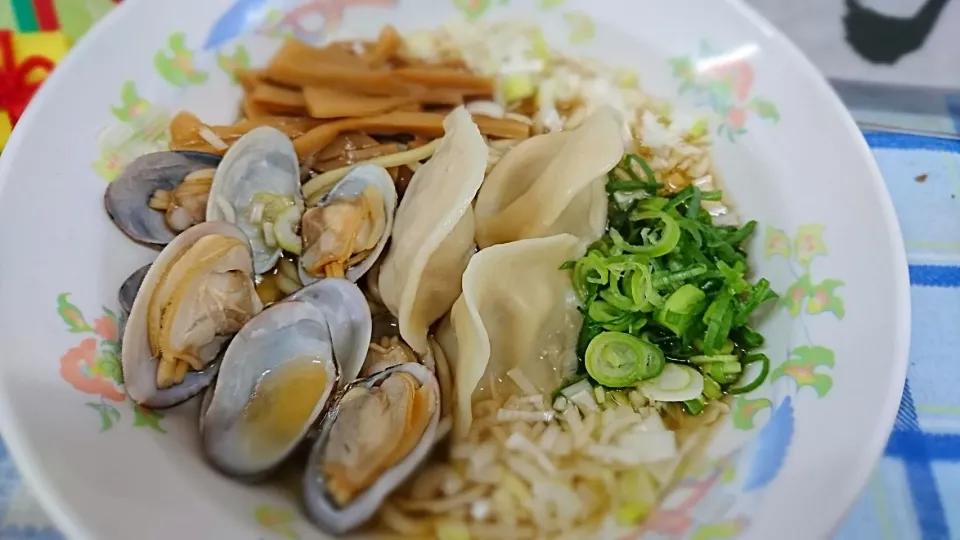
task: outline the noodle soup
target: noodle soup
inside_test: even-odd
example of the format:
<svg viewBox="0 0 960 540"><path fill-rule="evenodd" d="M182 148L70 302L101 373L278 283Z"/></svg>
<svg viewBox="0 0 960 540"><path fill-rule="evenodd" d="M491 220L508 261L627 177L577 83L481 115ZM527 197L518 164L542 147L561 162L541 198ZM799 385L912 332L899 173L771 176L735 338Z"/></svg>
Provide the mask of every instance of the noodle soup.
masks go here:
<svg viewBox="0 0 960 540"><path fill-rule="evenodd" d="M718 187L704 120L677 112L639 89L635 76L556 54L533 25L507 23L478 27L448 26L405 36L386 26L375 40L335 42L319 47L288 39L267 65L233 73L244 89L239 121L229 125L205 124L202 111L182 111L171 121L169 150L135 159L106 191L107 212L131 239L163 248L155 263L123 286L131 316L123 334L123 370L129 396L143 407L166 408L202 394L200 429L206 459L224 474L249 480L269 477L281 466L302 476L304 511L320 529L337 535L357 531L403 538L612 538L638 527L678 476L696 462L728 408L729 397L759 388L771 368L753 324L758 308L777 297L766 279L752 279L744 246L757 222L742 222ZM285 404L296 403L296 417L276 417ZM511 47L487 47L501 39Z"/></svg>

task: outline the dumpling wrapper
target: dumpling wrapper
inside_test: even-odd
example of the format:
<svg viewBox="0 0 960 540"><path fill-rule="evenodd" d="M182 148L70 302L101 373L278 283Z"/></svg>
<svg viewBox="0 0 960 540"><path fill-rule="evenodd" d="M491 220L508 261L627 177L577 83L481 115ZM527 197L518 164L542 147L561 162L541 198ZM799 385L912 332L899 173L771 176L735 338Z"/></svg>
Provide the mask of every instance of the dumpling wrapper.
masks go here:
<svg viewBox="0 0 960 540"><path fill-rule="evenodd" d="M516 367L542 392L549 393L556 389L564 379L575 373L577 365L576 344L582 318L568 272L558 269L564 262L582 256L584 250L578 238L568 233L545 238L529 239L498 245L482 250L473 257L463 277L463 292L438 331L437 338L447 357L454 376L454 412L456 435L466 437L472 422L472 402L490 392L492 385L499 385L496 392L501 396L515 391L515 385L504 375Z"/></svg>
<svg viewBox="0 0 960 540"><path fill-rule="evenodd" d="M427 350L427 334L429 326L449 311L461 291L461 277L476 248L474 242L475 222L471 204L484 179L488 150L478 127L462 105L450 113L444 121L445 134L432 158L416 171L397 210L391 246L382 264L379 279L379 288L384 305L398 318L401 336L417 353L424 354Z"/></svg>
<svg viewBox="0 0 960 540"><path fill-rule="evenodd" d="M506 153L490 173L479 192L475 208L476 218L476 240L481 249L494 245L523 239L543 237L564 233L573 234L587 244L601 237L604 231L607 216L606 175L621 159L625 152L619 115L614 109L605 106L598 109L574 130L537 136L524 141Z"/></svg>

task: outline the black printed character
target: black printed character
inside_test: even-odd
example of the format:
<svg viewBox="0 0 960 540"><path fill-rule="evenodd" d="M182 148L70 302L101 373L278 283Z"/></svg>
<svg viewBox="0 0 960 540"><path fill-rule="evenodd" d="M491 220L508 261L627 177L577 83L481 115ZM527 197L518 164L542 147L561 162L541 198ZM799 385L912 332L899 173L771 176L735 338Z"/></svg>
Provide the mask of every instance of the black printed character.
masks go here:
<svg viewBox="0 0 960 540"><path fill-rule="evenodd" d="M905 55L921 48L935 26L945 6L951 0L927 0L918 12L908 18L892 17L863 6L859 0L846 0L847 12L843 19L847 42L860 56L874 64L894 64Z"/></svg>

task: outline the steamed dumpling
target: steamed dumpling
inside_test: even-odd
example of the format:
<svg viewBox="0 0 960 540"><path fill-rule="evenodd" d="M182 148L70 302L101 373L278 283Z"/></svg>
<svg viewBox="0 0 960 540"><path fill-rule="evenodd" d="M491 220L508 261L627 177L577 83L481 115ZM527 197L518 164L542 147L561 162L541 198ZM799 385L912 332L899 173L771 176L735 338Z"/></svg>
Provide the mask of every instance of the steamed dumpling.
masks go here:
<svg viewBox="0 0 960 540"><path fill-rule="evenodd" d="M529 239L499 245L482 250L472 258L463 277L463 292L439 330L438 339L454 373L455 423L457 434L467 435L472 419L472 404L475 394L481 397L501 382L506 388L496 388L500 395L514 387L512 382L503 382L508 371L517 367L541 392L548 393L556 389L565 378L575 373L577 365L576 346L581 317L569 273L558 268L566 261L578 258L584 252L577 237L567 233L544 238Z"/></svg>
<svg viewBox="0 0 960 540"><path fill-rule="evenodd" d="M382 264L379 279L379 290L384 304L397 317L402 338L419 354L427 352L427 328L449 310L461 292L461 276L476 248L474 241L475 225L471 204L484 178L488 148L471 116L462 106L450 113L444 122L445 134L432 158L415 173L397 210L391 246Z"/></svg>
<svg viewBox="0 0 960 540"><path fill-rule="evenodd" d="M509 151L493 169L480 190L475 208L477 224L476 240L480 248L522 239L542 237L563 233L574 234L586 244L602 236L607 219L606 175L625 154L618 112L605 106L598 109L575 130L542 135L528 139Z"/></svg>

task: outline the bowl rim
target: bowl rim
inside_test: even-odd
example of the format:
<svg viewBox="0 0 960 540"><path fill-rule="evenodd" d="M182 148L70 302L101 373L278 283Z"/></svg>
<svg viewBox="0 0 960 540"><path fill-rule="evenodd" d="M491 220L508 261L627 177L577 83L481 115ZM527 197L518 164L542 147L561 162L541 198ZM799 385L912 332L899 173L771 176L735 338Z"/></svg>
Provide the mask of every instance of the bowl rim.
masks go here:
<svg viewBox="0 0 960 540"><path fill-rule="evenodd" d="M878 196L879 211L886 226L885 235L896 267L893 271L896 288L891 294L896 314L891 385L885 392L888 397L878 415L871 437L865 442L863 454L868 458L859 462L852 481L837 488L843 501L828 519L830 526L824 533L832 536L858 499L880 461L895 422L907 376L912 327L910 287L907 256L899 222L881 171L863 134L827 79L797 45L744 0L721 0L732 10L747 20L768 38L783 48L783 52L808 80L817 87L825 103L832 108L846 128L846 135L854 140L867 173ZM23 480L61 534L70 539L96 540L97 535L84 518L76 513L53 479L32 452L29 444L19 435L25 431L21 419L12 414L11 397L0 393L0 433ZM57 91L65 74L84 54L88 47L149 0L127 0L110 11L79 40L40 88L21 117L0 158L0 200L9 182L13 159L43 104Z"/></svg>
<svg viewBox="0 0 960 540"><path fill-rule="evenodd" d="M882 457L896 420L907 379L912 328L912 303L908 261L900 224L886 183L873 152L849 111L825 76L795 43L744 0L722 0L783 47L785 53L821 91L823 97L838 114L850 137L855 140L874 187L880 196L878 200L879 208L887 227L886 236L895 261L894 276L896 288L891 297L894 302L897 333L893 350L894 370L890 379L892 387L886 389L887 400L877 416L878 420L864 450L867 459L860 461L855 474L855 480L837 488L845 501L830 519L831 525L824 536L832 538L860 497Z"/></svg>

